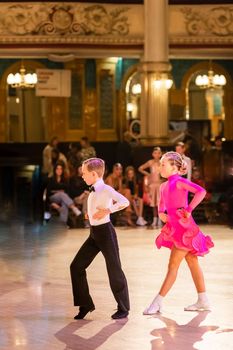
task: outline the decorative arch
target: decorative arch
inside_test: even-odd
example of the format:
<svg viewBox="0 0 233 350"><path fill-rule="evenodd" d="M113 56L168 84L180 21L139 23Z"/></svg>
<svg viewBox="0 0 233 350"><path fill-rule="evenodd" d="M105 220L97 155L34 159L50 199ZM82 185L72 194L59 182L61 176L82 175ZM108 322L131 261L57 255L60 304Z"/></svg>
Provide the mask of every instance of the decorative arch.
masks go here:
<svg viewBox="0 0 233 350"><path fill-rule="evenodd" d="M224 94L223 100L225 113L225 119L224 123L225 127L224 136L225 134L226 139L231 140L233 139L233 108L232 104L233 94L233 81L231 76L227 70L220 64L215 62L211 62L211 66L214 72L218 74L222 74L226 77L227 83L223 88ZM182 91L185 91L185 104L186 112L189 108L189 84L194 74L204 70L208 71L210 67L209 59L208 61L199 62L195 64L189 69L187 71L183 77L181 84Z"/></svg>
<svg viewBox="0 0 233 350"><path fill-rule="evenodd" d="M181 88L185 90L187 87L193 75L199 71L207 70L208 71L210 66L209 61L210 60L207 61L199 62L196 64L195 64L189 69L187 71L183 77L181 84ZM219 64L212 61L211 66L216 73L225 75L227 82L226 86L224 88L226 89L228 86L233 87L233 84L231 76L226 69Z"/></svg>

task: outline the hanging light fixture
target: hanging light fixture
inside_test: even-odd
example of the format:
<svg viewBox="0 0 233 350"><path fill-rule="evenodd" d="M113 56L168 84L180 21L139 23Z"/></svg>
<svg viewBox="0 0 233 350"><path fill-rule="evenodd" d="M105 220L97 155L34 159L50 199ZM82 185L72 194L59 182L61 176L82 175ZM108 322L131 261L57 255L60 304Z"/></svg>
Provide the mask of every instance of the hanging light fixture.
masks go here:
<svg viewBox="0 0 233 350"><path fill-rule="evenodd" d="M225 84L226 86L226 79L224 75L222 75L214 74L214 72L211 66L211 62L210 64L210 67L207 74L199 75L197 76L195 80L195 84L201 88L205 89L218 88L223 87Z"/></svg>
<svg viewBox="0 0 233 350"><path fill-rule="evenodd" d="M26 75L26 70L23 65L22 63L19 72L15 74L11 73L8 75L7 80L7 84L14 88L33 88L37 82L37 74L35 73L27 73Z"/></svg>

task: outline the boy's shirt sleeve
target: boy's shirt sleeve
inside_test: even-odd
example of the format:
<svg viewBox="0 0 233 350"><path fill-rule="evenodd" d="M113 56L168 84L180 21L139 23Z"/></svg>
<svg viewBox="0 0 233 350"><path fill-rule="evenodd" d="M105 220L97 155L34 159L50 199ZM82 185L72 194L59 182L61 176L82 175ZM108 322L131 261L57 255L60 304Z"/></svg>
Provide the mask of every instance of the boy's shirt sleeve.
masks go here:
<svg viewBox="0 0 233 350"><path fill-rule="evenodd" d="M114 189L109 186L108 185L108 190L112 200L113 201L109 208L110 212L113 213L120 210L124 209L129 206L130 203L129 203L128 199L118 192L114 190Z"/></svg>

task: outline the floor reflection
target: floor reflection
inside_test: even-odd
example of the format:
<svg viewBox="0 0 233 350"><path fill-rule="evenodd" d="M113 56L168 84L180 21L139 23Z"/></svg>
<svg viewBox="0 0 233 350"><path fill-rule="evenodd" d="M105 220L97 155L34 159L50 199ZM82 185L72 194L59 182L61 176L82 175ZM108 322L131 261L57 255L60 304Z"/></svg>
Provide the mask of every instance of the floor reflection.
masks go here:
<svg viewBox="0 0 233 350"><path fill-rule="evenodd" d="M127 319L124 320L112 322L104 327L94 335L90 337L85 338L77 334L80 329L88 324L94 321L83 320L72 322L55 334L58 340L59 340L65 344L67 350L92 350L96 349L106 342L114 333L118 332L125 326L128 321Z"/></svg>
<svg viewBox="0 0 233 350"><path fill-rule="evenodd" d="M156 349L165 350L177 349L182 350L192 350L196 349L195 344L202 341L204 335L208 332L213 332L218 330L218 332L233 332L233 329L225 329L220 330L219 326L211 325L200 325L206 318L209 313L209 311L198 312L198 314L186 324L180 326L176 321L161 315L155 317L159 319L166 325L162 328L153 330L151 333L156 339L152 340L151 345L151 350L158 350Z"/></svg>

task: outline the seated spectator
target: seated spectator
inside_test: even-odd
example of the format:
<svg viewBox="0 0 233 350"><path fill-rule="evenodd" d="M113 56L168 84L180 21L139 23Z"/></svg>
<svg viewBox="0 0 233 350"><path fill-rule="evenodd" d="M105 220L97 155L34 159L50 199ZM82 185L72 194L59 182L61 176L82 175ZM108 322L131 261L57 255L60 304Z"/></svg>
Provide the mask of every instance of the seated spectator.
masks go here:
<svg viewBox="0 0 233 350"><path fill-rule="evenodd" d="M69 209L71 209L76 216L80 216L81 212L75 205L73 201L68 194L68 183L67 179L65 175L64 167L63 163L58 162L55 166L53 176L49 180L47 187L47 203L50 203L52 207L58 211L62 222L67 223Z"/></svg>
<svg viewBox="0 0 233 350"><path fill-rule="evenodd" d="M64 154L59 151L58 149L54 148L53 148L51 152L51 162L48 175L48 178L51 178L54 174L54 168L58 162L61 163L63 163L64 169L64 174L68 179L69 175L69 169L67 160Z"/></svg>
<svg viewBox="0 0 233 350"><path fill-rule="evenodd" d="M81 209L85 219L84 220L84 225L85 227L89 227L89 222L87 218L87 201L89 194L89 187L85 182L82 177L82 167L81 165L77 167L74 175L70 178L69 185L69 193L74 202L77 206L81 206Z"/></svg>
<svg viewBox="0 0 233 350"><path fill-rule="evenodd" d="M143 200L139 195L139 190L138 186L134 167L130 166L129 166L125 168L124 186L130 190L131 198L130 202L137 216L137 219L136 224L140 226L144 226L148 223L144 220L143 215Z"/></svg>
<svg viewBox="0 0 233 350"><path fill-rule="evenodd" d="M42 164L42 173L43 175L48 177L49 172L50 174L52 163L52 151L53 149L57 149L59 141L57 137L53 137L43 150L43 152L42 157L43 155Z"/></svg>
<svg viewBox="0 0 233 350"><path fill-rule="evenodd" d="M89 158L95 157L96 156L96 152L93 146L91 146L89 140L87 139L89 138L85 136L81 138L80 142L81 146L81 151L80 149L79 155L81 162Z"/></svg>
<svg viewBox="0 0 233 350"><path fill-rule="evenodd" d="M105 183L109 185L126 197L130 202L131 199L131 194L129 189L124 187L123 184L123 175L122 177L123 170L122 165L119 163L117 163L113 165L113 168L112 173L110 173L107 177L105 181ZM123 211L126 213L127 219L127 224L130 226L135 226L132 221L131 218L132 211L130 207L128 207Z"/></svg>

